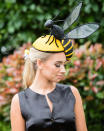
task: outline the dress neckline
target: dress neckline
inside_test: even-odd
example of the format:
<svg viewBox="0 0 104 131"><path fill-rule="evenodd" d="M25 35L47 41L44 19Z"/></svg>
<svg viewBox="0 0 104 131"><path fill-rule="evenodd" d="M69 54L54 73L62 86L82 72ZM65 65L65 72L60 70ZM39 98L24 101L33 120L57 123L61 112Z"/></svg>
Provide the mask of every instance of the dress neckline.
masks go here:
<svg viewBox="0 0 104 131"><path fill-rule="evenodd" d="M29 87L26 89L33 93L40 96L46 96L47 95L47 96L55 92L58 87L56 82L56 87L50 92L46 94L46 95L42 94L39 93L34 91Z"/></svg>

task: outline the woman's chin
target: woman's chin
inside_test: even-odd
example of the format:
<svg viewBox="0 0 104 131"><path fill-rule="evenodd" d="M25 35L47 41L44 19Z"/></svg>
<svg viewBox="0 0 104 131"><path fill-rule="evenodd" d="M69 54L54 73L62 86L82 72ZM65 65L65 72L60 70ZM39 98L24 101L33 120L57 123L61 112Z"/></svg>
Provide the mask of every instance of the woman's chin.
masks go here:
<svg viewBox="0 0 104 131"><path fill-rule="evenodd" d="M59 79L55 80L55 82L63 81L61 80L63 79Z"/></svg>

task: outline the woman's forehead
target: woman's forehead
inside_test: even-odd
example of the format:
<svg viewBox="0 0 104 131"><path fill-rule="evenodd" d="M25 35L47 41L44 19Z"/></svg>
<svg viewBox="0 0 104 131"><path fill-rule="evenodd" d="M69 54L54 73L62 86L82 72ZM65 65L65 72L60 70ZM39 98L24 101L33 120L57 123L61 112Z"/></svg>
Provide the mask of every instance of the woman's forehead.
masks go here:
<svg viewBox="0 0 104 131"><path fill-rule="evenodd" d="M61 63L66 61L66 57L64 53L65 52L60 52L62 53L54 53L49 59L50 61L59 62Z"/></svg>

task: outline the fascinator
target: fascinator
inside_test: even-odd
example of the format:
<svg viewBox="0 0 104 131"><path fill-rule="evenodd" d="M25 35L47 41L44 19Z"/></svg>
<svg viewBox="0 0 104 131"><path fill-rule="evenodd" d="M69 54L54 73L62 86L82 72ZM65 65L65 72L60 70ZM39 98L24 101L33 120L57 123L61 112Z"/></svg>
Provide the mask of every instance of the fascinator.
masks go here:
<svg viewBox="0 0 104 131"><path fill-rule="evenodd" d="M87 23L79 26L73 29L69 32L65 34L64 32L76 21L79 16L82 5L82 2L80 2L73 10L69 16L64 20L62 20L54 21L54 19L50 20L52 19L46 21L44 26L49 29L50 29L50 35L46 35L42 36L37 39L36 40L32 45L32 47L33 47L38 50L41 51L50 53L63 52L65 53L66 59L68 61L70 60L73 54L73 44L71 39L78 39L85 38L89 36L93 33L99 28L99 24L95 23ZM55 24L56 22L60 22L58 21L64 21L63 23L63 27L61 27ZM29 51L25 51L25 56L28 57Z"/></svg>

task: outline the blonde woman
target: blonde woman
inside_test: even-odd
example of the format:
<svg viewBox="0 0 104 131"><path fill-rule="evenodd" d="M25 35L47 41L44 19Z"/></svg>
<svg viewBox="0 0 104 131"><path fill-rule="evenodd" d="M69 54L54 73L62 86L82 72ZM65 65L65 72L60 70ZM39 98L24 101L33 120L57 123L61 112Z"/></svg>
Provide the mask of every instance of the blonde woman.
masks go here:
<svg viewBox="0 0 104 131"><path fill-rule="evenodd" d="M81 97L77 88L72 86L67 85L58 83L59 82L64 79L65 73L65 62L67 61L68 57L66 57L65 53L61 51L62 52L53 53L49 53L38 50L33 47L38 43L39 48L40 48L39 43L41 44L49 38L48 34L47 36L38 38L30 49L28 57L26 59L23 74L23 81L25 89L22 91L14 95L14 96L11 103L11 112L10 110L11 118L11 125L12 131L65 131L87 131L86 123ZM72 55L72 41L67 41L70 45L70 58ZM62 44L57 40L58 46ZM54 44L55 40L53 43Z"/></svg>
<svg viewBox="0 0 104 131"><path fill-rule="evenodd" d="M78 5L68 17L64 23L63 29L57 25L54 24L54 21L50 20L46 21L45 26L46 27L50 28L51 35L46 35L38 38L33 44L29 51L25 57L25 64L23 74L23 84L25 88L24 90L14 95L11 104L11 109L10 114L12 131L87 131L87 127L81 97L77 88L75 87L58 83L64 78L65 72L65 68L64 66L66 62L70 60L73 54L73 47L72 42L69 38L76 39L83 38L87 37L97 30L99 26L98 24L86 24L81 26L74 29L70 32L65 35L64 30L68 28L78 18L80 10L82 3L79 3Z"/></svg>

